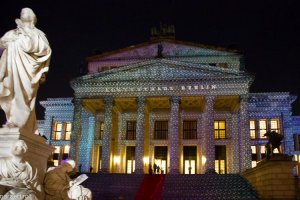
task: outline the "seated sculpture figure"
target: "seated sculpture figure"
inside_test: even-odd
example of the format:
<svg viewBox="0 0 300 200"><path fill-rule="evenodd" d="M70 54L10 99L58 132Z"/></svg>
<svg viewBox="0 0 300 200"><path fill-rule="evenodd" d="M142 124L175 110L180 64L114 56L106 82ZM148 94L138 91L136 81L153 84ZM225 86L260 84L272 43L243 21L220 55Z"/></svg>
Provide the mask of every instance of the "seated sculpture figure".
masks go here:
<svg viewBox="0 0 300 200"><path fill-rule="evenodd" d="M53 169L49 170L48 171L45 176L44 182L44 186L45 190L46 200L65 200L76 199L91 200L92 198L92 194L90 190L80 185L74 185L74 181L70 179L70 178L68 174L69 173L73 171L75 167L75 161L73 160L67 160L67 161L63 163L59 166Z"/></svg>
<svg viewBox="0 0 300 200"><path fill-rule="evenodd" d="M27 145L23 140L19 140L14 144L13 144L11 149L12 157L2 158L0 160L0 199L3 200L13 199L16 200L37 200L42 198L41 187L37 179L37 171L32 168L30 164L22 159L27 150Z"/></svg>

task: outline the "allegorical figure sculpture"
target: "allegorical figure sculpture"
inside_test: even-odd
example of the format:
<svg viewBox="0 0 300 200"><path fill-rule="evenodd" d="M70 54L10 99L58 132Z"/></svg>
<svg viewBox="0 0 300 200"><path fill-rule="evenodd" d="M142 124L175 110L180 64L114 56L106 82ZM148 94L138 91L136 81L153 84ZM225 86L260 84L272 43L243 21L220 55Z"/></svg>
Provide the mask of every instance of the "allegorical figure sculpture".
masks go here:
<svg viewBox="0 0 300 200"><path fill-rule="evenodd" d="M44 186L45 190L46 200L63 200L78 199L91 200L92 198L92 194L90 190L80 185L79 184L85 180L86 180L87 176L83 174L75 179L76 180L71 180L68 174L68 173L72 172L75 167L75 161L73 160L68 160L59 166L53 169L49 170L48 171L45 176L44 182Z"/></svg>
<svg viewBox="0 0 300 200"><path fill-rule="evenodd" d="M265 146L266 150L266 156L268 160L273 154L273 151L277 148L280 153L280 149L281 141L284 137L283 135L278 133L274 131L269 131L263 136L266 136L268 140L268 141Z"/></svg>
<svg viewBox="0 0 300 200"><path fill-rule="evenodd" d="M41 194L41 186L38 181L37 176L37 171L32 168L30 164L22 159L27 150L27 145L23 140L19 140L12 146L11 150L12 156L5 158L0 158L0 200L7 200L11 199L18 200L38 200L44 194Z"/></svg>
<svg viewBox="0 0 300 200"><path fill-rule="evenodd" d="M20 19L16 19L17 28L9 31L0 39L0 47L3 51L0 61L0 107L5 111L7 123L3 127L17 127L24 131L37 134L37 127L35 109L35 102L39 85L40 83L45 81L45 73L48 72L51 53L51 49L44 33L35 27L37 20L36 16L30 8L23 8L20 15Z"/></svg>

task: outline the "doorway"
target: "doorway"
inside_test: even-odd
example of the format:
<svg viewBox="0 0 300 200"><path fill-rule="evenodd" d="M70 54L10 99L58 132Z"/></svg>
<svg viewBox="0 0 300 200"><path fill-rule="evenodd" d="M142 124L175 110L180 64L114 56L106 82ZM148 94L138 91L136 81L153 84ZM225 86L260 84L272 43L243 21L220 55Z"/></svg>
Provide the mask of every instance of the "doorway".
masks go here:
<svg viewBox="0 0 300 200"><path fill-rule="evenodd" d="M195 146L185 146L183 147L184 167L184 174L196 174L197 152L197 147Z"/></svg>
<svg viewBox="0 0 300 200"><path fill-rule="evenodd" d="M126 173L129 174L133 173L135 170L135 146L127 146L126 149Z"/></svg>
<svg viewBox="0 0 300 200"><path fill-rule="evenodd" d="M166 174L167 170L167 161L168 147L166 146L157 146L155 147L154 158L154 164L158 167L156 168L157 170L153 172L155 173L158 174Z"/></svg>

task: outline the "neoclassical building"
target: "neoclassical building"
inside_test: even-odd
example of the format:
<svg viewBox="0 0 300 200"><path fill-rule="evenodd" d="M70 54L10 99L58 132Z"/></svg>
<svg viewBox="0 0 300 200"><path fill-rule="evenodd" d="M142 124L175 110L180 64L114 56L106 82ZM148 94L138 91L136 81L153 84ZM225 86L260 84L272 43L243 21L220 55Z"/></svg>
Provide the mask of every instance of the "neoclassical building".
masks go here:
<svg viewBox="0 0 300 200"><path fill-rule="evenodd" d="M74 90L74 98L50 98L40 103L45 109L45 120L40 125L41 132L49 139L49 143L54 147L53 158L55 165L67 157L71 157L77 161L82 171L87 171L109 173L147 173L149 164L155 164L160 167L162 173L200 174L213 169L218 173L238 173L254 166L265 157L265 145L267 141L264 135L267 131L273 130L285 136L280 151L293 155L299 160L299 118L292 116L291 104L296 98L287 92L277 93L250 93L249 89L255 78L245 70L242 54L236 50L214 47L186 42L165 38L159 38L141 44L87 58L88 64L88 74L72 80L71 85Z"/></svg>

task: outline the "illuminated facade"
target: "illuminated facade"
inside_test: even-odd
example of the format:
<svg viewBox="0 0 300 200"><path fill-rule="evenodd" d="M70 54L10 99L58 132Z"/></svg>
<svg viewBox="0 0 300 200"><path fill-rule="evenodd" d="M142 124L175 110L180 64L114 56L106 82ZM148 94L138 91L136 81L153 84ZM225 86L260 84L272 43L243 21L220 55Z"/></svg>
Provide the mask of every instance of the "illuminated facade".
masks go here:
<svg viewBox="0 0 300 200"><path fill-rule="evenodd" d="M49 99L40 103L46 108L45 117L42 129L50 144L57 148L53 155L55 164L59 164L60 160L70 156L81 165L81 171L88 171L108 173L147 173L149 163L159 165L161 173L181 173L185 174L204 173L212 169L220 173L238 173L254 166L265 156L264 146L267 141L263 136L266 131L273 130L285 135L282 147L284 153L291 154L295 153L293 136L294 132L291 113L291 103L297 98L287 93L249 93L249 88L254 78L244 70L242 55L237 51L207 46L167 39L161 39L87 58L89 74L75 79L70 83L75 92L73 98Z"/></svg>

